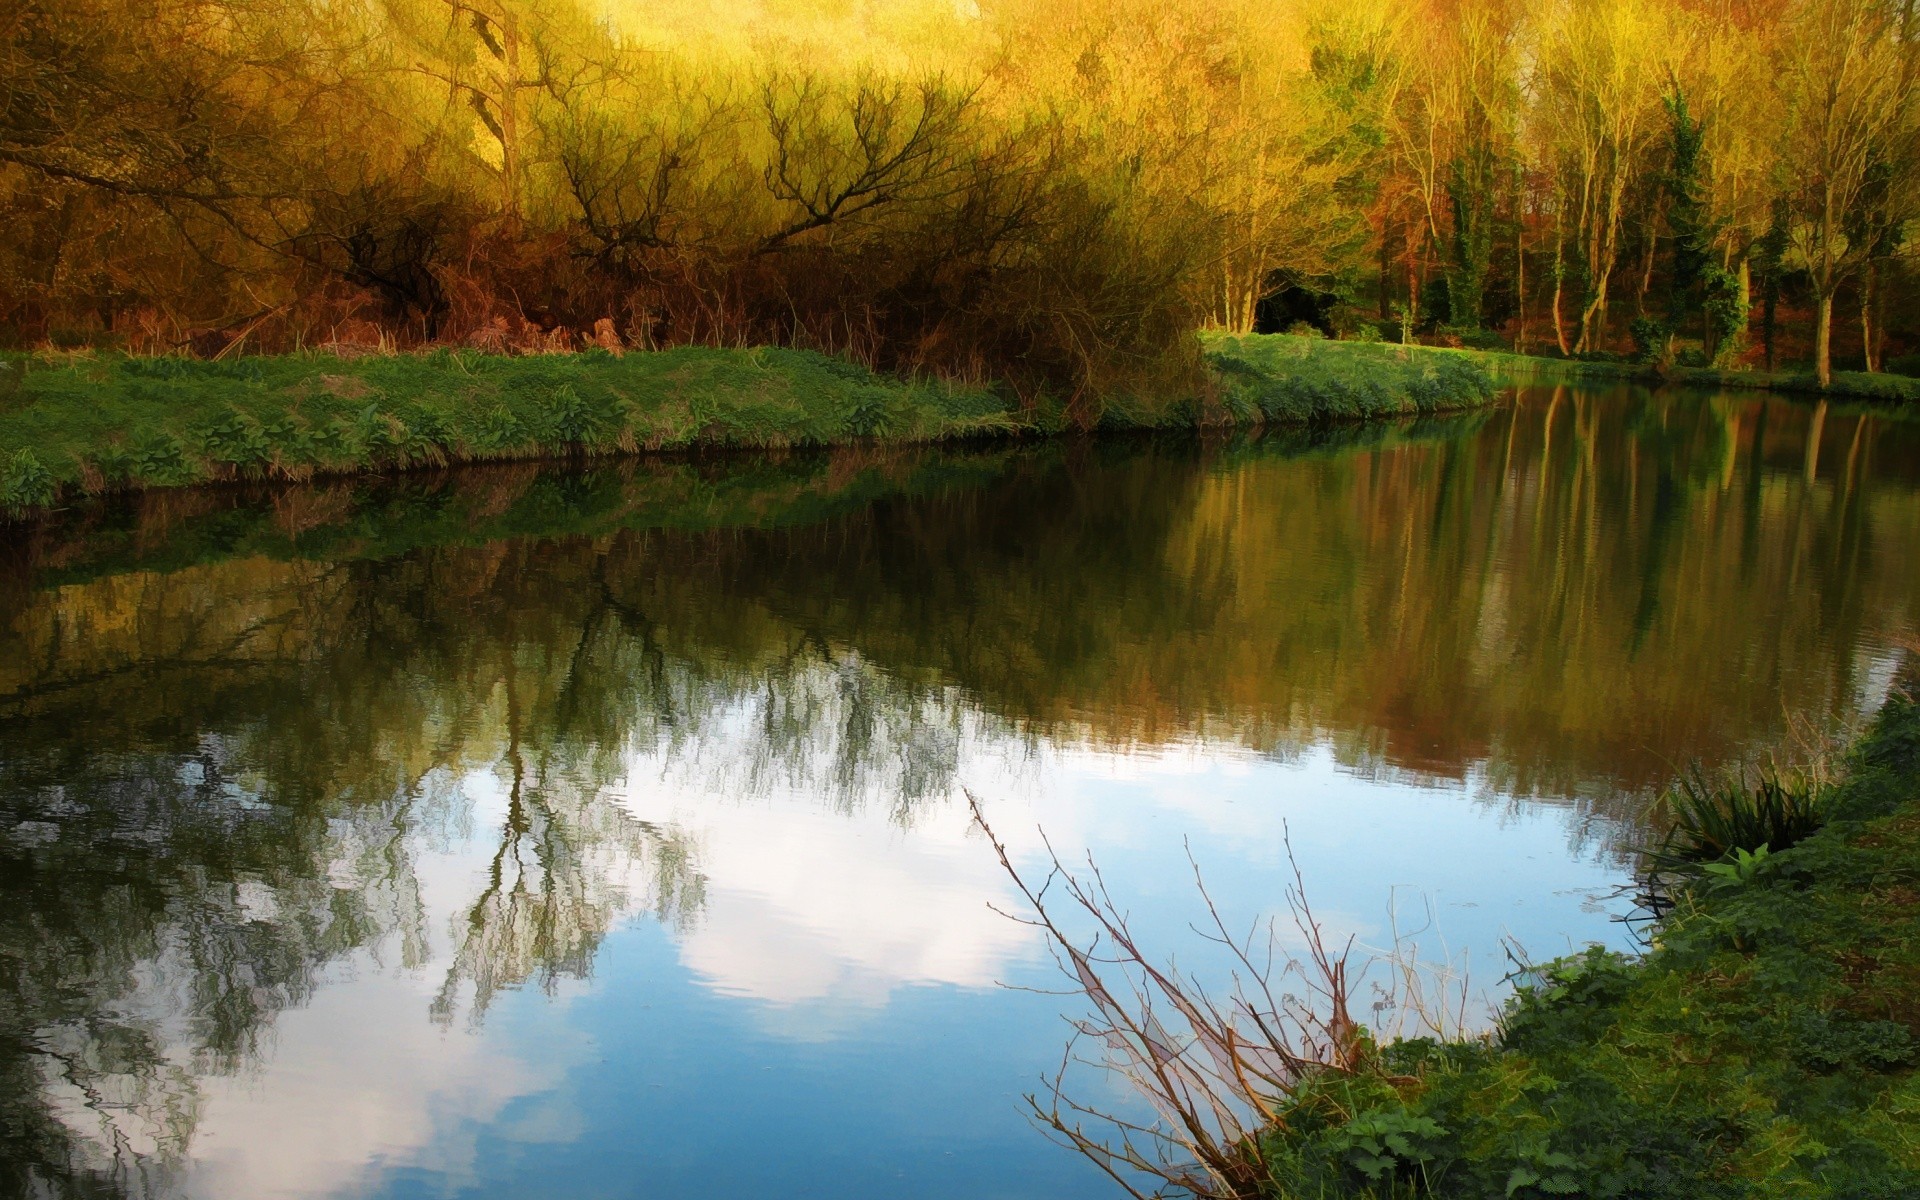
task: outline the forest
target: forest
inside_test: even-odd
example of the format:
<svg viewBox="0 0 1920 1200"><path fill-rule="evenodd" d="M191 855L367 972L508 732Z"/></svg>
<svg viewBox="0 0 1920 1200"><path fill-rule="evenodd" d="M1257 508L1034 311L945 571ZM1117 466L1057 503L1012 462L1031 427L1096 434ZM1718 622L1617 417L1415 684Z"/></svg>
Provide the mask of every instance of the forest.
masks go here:
<svg viewBox="0 0 1920 1200"><path fill-rule="evenodd" d="M1194 330L1275 331L1728 368L1903 371L1920 356L1920 288L1908 233L1920 208L1915 0L1033 0L782 0L726 5L696 0L21 0L0 16L0 345L220 358L330 348L343 357L436 345L515 353L769 345L820 351L872 368L1096 406L1108 395L1185 386L1201 368Z"/></svg>

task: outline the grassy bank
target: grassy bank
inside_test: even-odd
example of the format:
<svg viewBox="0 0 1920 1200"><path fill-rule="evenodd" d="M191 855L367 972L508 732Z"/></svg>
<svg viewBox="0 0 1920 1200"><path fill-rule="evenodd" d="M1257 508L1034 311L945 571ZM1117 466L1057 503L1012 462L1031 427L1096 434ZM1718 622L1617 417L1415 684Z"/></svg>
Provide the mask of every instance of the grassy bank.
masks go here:
<svg viewBox="0 0 1920 1200"><path fill-rule="evenodd" d="M688 448L825 446L864 441L908 443L1049 433L1069 425L1059 404L1020 402L1003 389L883 376L844 361L801 350L685 348L656 353L498 356L452 351L346 359L315 354L219 361L98 355L12 357L0 367L0 508L16 511L86 494L245 479L299 479L465 462L615 455ZM1209 399L1114 398L1090 422L1098 428L1166 428L1391 416L1472 407L1496 391L1486 371L1465 361L1418 358L1389 348L1278 337L1215 340L1204 351L1218 384Z"/></svg>
<svg viewBox="0 0 1920 1200"><path fill-rule="evenodd" d="M1854 750L1823 830L1788 850L1716 863L1679 894L1644 956L1632 958L1593 949L1531 971L1492 1038L1462 1042L1406 1041L1382 1049L1355 1072L1319 1072L1288 1097L1258 1145L1262 1195L1495 1198L1557 1196L1657 1198L1778 1197L1888 1198L1920 1196L1920 761L1920 703L1896 694Z"/></svg>
<svg viewBox="0 0 1920 1200"><path fill-rule="evenodd" d="M1659 366L1622 360L1589 360L1525 355L1504 351L1462 350L1430 347L1422 349L1433 355L1466 358L1484 367L1504 386L1603 381L1639 382L1651 385L1667 384L1703 388L1769 391L1838 400L1920 405L1920 378L1883 373L1835 372L1824 389L1812 372L1729 370L1672 365Z"/></svg>
<svg viewBox="0 0 1920 1200"><path fill-rule="evenodd" d="M819 445L869 436L916 442L1014 431L1020 425L1004 400L988 390L884 379L833 358L793 351L688 349L617 357L604 353L511 357L447 351L343 360L326 354L242 359L226 362L111 356L31 361L9 400L0 400L0 502L19 508L81 493L261 478L298 479L460 462L616 454L704 446Z"/></svg>
<svg viewBox="0 0 1920 1200"><path fill-rule="evenodd" d="M1287 335L1204 335L1201 341L1220 412L1232 422L1288 421L1426 414L1476 406L1492 399L1500 384L1486 366L1465 355L1427 353L1421 348L1375 343L1337 342Z"/></svg>

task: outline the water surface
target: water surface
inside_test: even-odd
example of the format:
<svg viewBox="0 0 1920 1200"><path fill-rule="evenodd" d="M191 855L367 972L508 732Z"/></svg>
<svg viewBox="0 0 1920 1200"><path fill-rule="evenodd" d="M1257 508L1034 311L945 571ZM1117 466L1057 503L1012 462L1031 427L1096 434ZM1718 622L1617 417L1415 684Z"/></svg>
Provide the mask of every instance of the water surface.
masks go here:
<svg viewBox="0 0 1920 1200"><path fill-rule="evenodd" d="M967 818L964 792L978 796L1026 870L1043 862L1040 829L1069 858L1091 852L1149 940L1196 962L1191 854L1230 916L1273 912L1294 851L1328 931L1375 947L1416 926L1497 994L1505 938L1537 956L1627 938L1619 896L1645 793L1685 765L1796 751L1873 710L1920 624L1920 430L1882 414L1628 388L1535 390L1471 419L1222 441L1118 441L485 470L288 490L164 493L0 535L0 1172L9 1195L1098 1197L1111 1185L1027 1124L1020 1101L1059 1060L1073 1000L1024 989L1059 983L1033 931L1002 917L1015 895ZM1087 1076L1087 1095L1124 1107L1116 1083Z"/></svg>

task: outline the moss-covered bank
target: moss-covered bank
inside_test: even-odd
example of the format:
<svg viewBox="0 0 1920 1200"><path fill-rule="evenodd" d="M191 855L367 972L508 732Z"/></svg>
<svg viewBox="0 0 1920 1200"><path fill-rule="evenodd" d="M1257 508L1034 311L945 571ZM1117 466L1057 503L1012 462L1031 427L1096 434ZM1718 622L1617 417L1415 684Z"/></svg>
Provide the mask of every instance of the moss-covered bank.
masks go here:
<svg viewBox="0 0 1920 1200"><path fill-rule="evenodd" d="M1388 1046L1369 1070L1314 1078L1290 1100L1259 1147L1275 1196L1672 1198L1817 1197L1888 1200L1920 1196L1920 748L1920 712L1908 680L1853 751L1825 829L1796 847L1703 876L1663 921L1648 953L1636 959L1593 949L1532 971L1490 1039L1449 1044L1420 1040Z"/></svg>
<svg viewBox="0 0 1920 1200"><path fill-rule="evenodd" d="M531 459L711 447L797 447L869 441L908 443L1052 433L1074 424L1058 403L1022 402L1004 389L883 376L844 361L801 350L685 348L655 353L504 357L452 351L352 359L317 354L218 361L97 355L8 358L0 375L0 508L17 510L83 494L241 479L294 479L496 459ZM1276 337L1211 341L1204 353L1217 381L1205 397L1112 398L1079 424L1106 429L1245 425L1427 413L1482 405L1497 389L1486 370L1465 362L1429 360L1393 349Z"/></svg>

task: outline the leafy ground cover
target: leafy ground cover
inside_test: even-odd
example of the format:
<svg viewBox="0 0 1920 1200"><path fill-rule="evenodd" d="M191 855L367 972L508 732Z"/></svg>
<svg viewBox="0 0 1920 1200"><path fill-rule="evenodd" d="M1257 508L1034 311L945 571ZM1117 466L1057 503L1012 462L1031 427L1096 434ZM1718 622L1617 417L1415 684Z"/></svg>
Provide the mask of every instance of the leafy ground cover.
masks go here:
<svg viewBox="0 0 1920 1200"><path fill-rule="evenodd" d="M1070 425L1064 406L1043 400L1025 404L1002 388L879 375L841 359L795 350L683 348L655 353L504 356L452 350L343 359L321 353L214 361L89 354L8 358L0 369L0 509L21 510L82 494L248 479L300 479L477 461L600 456L709 447L768 449L873 442L911 443L1052 433ZM1211 342L1206 349L1224 402L1117 396L1079 423L1102 429L1250 425L1414 414L1481 405L1495 394L1490 375L1467 361L1430 361L1390 349L1275 336Z"/></svg>
<svg viewBox="0 0 1920 1200"><path fill-rule="evenodd" d="M1920 702L1897 693L1851 753L1845 780L1826 802L1827 824L1786 850L1733 851L1678 891L1643 957L1592 949L1530 970L1491 1037L1465 1041L1407 1040L1372 1051L1363 1070L1317 1072L1291 1094L1258 1144L1263 1194L1275 1196L1672 1198L1794 1197L1879 1200L1920 1196L1920 766Z"/></svg>

